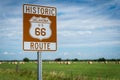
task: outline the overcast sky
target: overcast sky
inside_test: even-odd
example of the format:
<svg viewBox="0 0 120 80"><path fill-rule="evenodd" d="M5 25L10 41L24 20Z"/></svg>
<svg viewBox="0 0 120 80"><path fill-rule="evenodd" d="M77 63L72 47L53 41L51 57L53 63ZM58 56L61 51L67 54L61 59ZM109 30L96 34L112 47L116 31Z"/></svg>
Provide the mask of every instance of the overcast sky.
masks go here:
<svg viewBox="0 0 120 80"><path fill-rule="evenodd" d="M36 52L27 52L23 51L22 45L23 25L23 19L22 8L23 4L35 4L45 6L53 6L57 8L57 34L58 50L55 52L43 52L42 54L42 58L45 59L52 59L59 58L59 57L63 59L72 59L76 58L81 59L97 59L103 57L109 59L113 58L117 59L120 58L120 0L4 0L0 2L0 60L5 60L10 59L15 60L22 59L25 57L27 57L31 59L36 59L37 57Z"/></svg>

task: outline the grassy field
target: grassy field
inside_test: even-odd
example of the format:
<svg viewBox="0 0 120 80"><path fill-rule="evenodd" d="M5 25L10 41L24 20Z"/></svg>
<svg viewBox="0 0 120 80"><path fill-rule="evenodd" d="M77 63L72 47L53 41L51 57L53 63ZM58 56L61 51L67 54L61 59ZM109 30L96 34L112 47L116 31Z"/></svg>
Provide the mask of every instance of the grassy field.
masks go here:
<svg viewBox="0 0 120 80"><path fill-rule="evenodd" d="M68 65L65 64L51 63L44 62L43 65L43 80L120 80L120 64L109 63L107 64L97 63L89 64L85 62L86 63L79 63L81 62L73 63L72 63ZM14 64L2 63L4 64L0 64L0 80L37 80L37 64L35 63L31 63L19 64L18 68L18 72L16 72L16 65Z"/></svg>

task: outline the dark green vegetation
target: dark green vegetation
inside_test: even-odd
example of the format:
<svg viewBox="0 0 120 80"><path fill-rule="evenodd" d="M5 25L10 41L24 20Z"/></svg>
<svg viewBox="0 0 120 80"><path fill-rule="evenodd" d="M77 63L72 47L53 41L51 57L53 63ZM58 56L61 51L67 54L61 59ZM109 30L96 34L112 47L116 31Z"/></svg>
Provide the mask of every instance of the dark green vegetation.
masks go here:
<svg viewBox="0 0 120 80"><path fill-rule="evenodd" d="M75 62L68 65L66 64L51 63L45 62L43 64L43 80L120 80L120 64L110 63L105 64L103 63L94 63L94 62L91 64L86 63L88 62ZM12 64L4 63L0 64L0 80L37 80L37 64L35 63L31 63L30 62L23 64L19 64L17 68L18 68L16 73L16 64Z"/></svg>
<svg viewBox="0 0 120 80"><path fill-rule="evenodd" d="M29 58L24 58L23 61L25 62L29 62L30 61Z"/></svg>

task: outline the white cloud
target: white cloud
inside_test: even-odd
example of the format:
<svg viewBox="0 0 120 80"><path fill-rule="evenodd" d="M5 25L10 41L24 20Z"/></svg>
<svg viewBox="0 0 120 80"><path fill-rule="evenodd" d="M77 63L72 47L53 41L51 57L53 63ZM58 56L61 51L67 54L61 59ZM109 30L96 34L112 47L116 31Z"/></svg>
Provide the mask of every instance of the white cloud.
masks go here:
<svg viewBox="0 0 120 80"><path fill-rule="evenodd" d="M92 34L92 31L60 31L57 33L61 36L68 37L75 37L88 35Z"/></svg>
<svg viewBox="0 0 120 80"><path fill-rule="evenodd" d="M64 52L63 54L64 56L68 56L70 54L68 52Z"/></svg>
<svg viewBox="0 0 120 80"><path fill-rule="evenodd" d="M101 41L101 42L87 43L78 43L74 44L76 43L70 44L62 44L59 46L64 47L72 47L70 48L75 47L94 47L98 46L96 47L103 46L108 46L113 45L111 46L116 45L120 45L120 41Z"/></svg>
<svg viewBox="0 0 120 80"><path fill-rule="evenodd" d="M12 17L12 18L7 17L9 18L0 20L0 33L1 31L0 37L3 38L1 37L6 37L8 39L12 39L10 38L15 39L18 37L20 37L22 36L22 18L19 17L17 18ZM19 39L20 39L21 38L19 38Z"/></svg>
<svg viewBox="0 0 120 80"><path fill-rule="evenodd" d="M11 29L9 28L16 29L18 27L22 27L22 17L8 17L4 19L1 19L0 21L0 25L2 26L0 26L2 29L7 28Z"/></svg>
<svg viewBox="0 0 120 80"><path fill-rule="evenodd" d="M81 6L80 8L80 6L76 6L66 7L62 6L64 7L60 7L60 10L57 10L59 11L57 12L62 14L58 16L58 29L67 29L65 30L70 29L80 29L84 30L93 29L91 30L98 28L111 27L115 26L113 27L118 27L120 24L120 20L116 19L117 20L113 19L112 19L108 16L110 15L103 15L99 13L101 13L103 8L102 7L104 6L92 7L85 7Z"/></svg>
<svg viewBox="0 0 120 80"><path fill-rule="evenodd" d="M5 55L14 55L16 54L12 52L8 52L6 51L2 53Z"/></svg>
<svg viewBox="0 0 120 80"><path fill-rule="evenodd" d="M108 14L109 15L101 14L104 13L103 8L106 7L107 7L112 4L111 2L109 3L105 3L105 4L94 7L89 6L82 6L76 5L68 7L67 7L64 5L59 6L58 10L59 16L58 14L58 18L57 22L58 22L57 28L58 26L58 31L59 45L63 44L64 46L71 47L76 46L74 47L85 46L95 46L110 45L112 46L120 43L115 41L118 40L119 42L119 37L120 33L117 31L115 30L119 29L120 25L120 21L119 19L111 18L112 17Z"/></svg>
<svg viewBox="0 0 120 80"><path fill-rule="evenodd" d="M105 18L105 16L99 16L101 17L96 16L86 17L86 19L81 19L80 16L87 16L85 15L80 15L79 13L78 18L75 19L65 20L64 19L59 22L58 23L58 29L67 29L65 30L70 29L75 29L88 30L92 30L101 28L105 28L105 27L107 28L114 27L112 26L117 27L120 25L120 20L112 20L108 18ZM66 16L65 17L66 19Z"/></svg>
<svg viewBox="0 0 120 80"><path fill-rule="evenodd" d="M7 52L2 53L5 55L10 54Z"/></svg>

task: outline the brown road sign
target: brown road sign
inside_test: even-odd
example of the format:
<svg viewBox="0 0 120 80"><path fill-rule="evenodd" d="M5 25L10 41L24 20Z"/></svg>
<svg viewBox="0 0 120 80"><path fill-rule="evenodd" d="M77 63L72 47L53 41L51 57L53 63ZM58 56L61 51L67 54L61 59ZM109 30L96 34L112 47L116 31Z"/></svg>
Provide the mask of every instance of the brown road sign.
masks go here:
<svg viewBox="0 0 120 80"><path fill-rule="evenodd" d="M28 51L56 51L57 47L57 39L56 18L56 8L54 7L43 6L35 5L28 4L24 4L23 7L23 50Z"/></svg>

